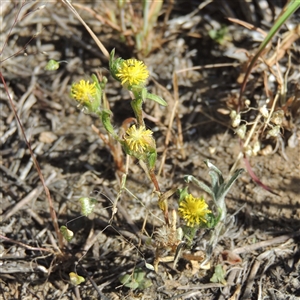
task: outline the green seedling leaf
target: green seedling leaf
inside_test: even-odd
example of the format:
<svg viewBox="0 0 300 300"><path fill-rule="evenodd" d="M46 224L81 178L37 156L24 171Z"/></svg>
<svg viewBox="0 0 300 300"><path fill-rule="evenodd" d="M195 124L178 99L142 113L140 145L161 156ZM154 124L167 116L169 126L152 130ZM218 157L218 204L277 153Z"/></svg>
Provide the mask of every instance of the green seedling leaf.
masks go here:
<svg viewBox="0 0 300 300"><path fill-rule="evenodd" d="M59 67L59 62L56 61L52 59L51 60L50 59L45 67L45 70L51 70L49 71L57 70Z"/></svg>
<svg viewBox="0 0 300 300"><path fill-rule="evenodd" d="M213 170L208 172L210 173L209 174L211 178L211 188L213 192L214 196L214 199L219 189L219 182L223 180L220 180L220 176L218 176L218 174Z"/></svg>
<svg viewBox="0 0 300 300"><path fill-rule="evenodd" d="M224 184L223 193L225 195L226 195L234 183L238 178L244 171L244 169L239 169L235 171L235 172L228 182Z"/></svg>
<svg viewBox="0 0 300 300"><path fill-rule="evenodd" d="M187 183L191 182L197 186L202 189L206 192L213 197L214 197L213 191L212 191L210 187L209 187L205 184L202 182L201 182L194 177L195 176L190 175L186 175L185 174L184 179Z"/></svg>
<svg viewBox="0 0 300 300"><path fill-rule="evenodd" d="M71 241L74 235L74 233L65 226L61 226L60 229L60 231L65 239L69 242Z"/></svg>
<svg viewBox="0 0 300 300"><path fill-rule="evenodd" d="M126 274L122 276L121 275L119 279L122 284L126 287L130 288L131 289L137 289L139 285L139 283L134 280L132 276L133 275Z"/></svg>
<svg viewBox="0 0 300 300"><path fill-rule="evenodd" d="M147 92L146 98L154 101L163 106L167 106L167 104L165 100L158 96L154 94L148 93Z"/></svg>
<svg viewBox="0 0 300 300"><path fill-rule="evenodd" d="M83 282L85 282L85 278L76 274L77 273L71 272L70 271L69 275L71 283L76 286Z"/></svg>
<svg viewBox="0 0 300 300"><path fill-rule="evenodd" d="M138 282L139 282L143 281L145 274L145 273L142 269L138 268L139 269L135 269L134 274L133 273L134 279Z"/></svg>
<svg viewBox="0 0 300 300"><path fill-rule="evenodd" d="M81 204L81 211L82 215L87 216L91 213L93 212L94 208L97 203L97 200L93 198L85 197L83 197L79 199L79 200Z"/></svg>
<svg viewBox="0 0 300 300"><path fill-rule="evenodd" d="M214 274L213 275L210 280L210 282L217 283L221 283L225 285L226 285L226 282L225 277L226 273L221 264L218 264L215 268Z"/></svg>
<svg viewBox="0 0 300 300"><path fill-rule="evenodd" d="M228 40L230 40L230 37L226 34L228 34L228 29L227 27L223 25L220 29L210 29L208 33L211 38L218 43L222 45Z"/></svg>
<svg viewBox="0 0 300 300"><path fill-rule="evenodd" d="M214 173L218 174L219 177L222 178L222 181L221 179L220 184L222 184L224 180L223 180L222 172L208 160L205 160L204 162L210 170L216 172Z"/></svg>
<svg viewBox="0 0 300 300"><path fill-rule="evenodd" d="M139 283L139 287L137 287L141 290L143 290L151 286L152 285L152 281L149 279L145 279Z"/></svg>
<svg viewBox="0 0 300 300"><path fill-rule="evenodd" d="M123 275L119 277L120 282L126 287L130 288L131 289L139 289L141 290L146 288L152 285L152 284L151 280L147 279L145 279L145 275L146 273L140 268L136 269L135 269L133 274L130 275L128 274Z"/></svg>

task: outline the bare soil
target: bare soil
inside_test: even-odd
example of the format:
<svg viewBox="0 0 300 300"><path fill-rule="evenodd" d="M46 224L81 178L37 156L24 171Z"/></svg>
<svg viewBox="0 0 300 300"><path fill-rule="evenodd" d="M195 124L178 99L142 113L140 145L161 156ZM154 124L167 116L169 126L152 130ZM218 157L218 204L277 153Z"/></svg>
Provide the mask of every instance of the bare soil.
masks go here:
<svg viewBox="0 0 300 300"><path fill-rule="evenodd" d="M1 57L1 71L26 135L36 156L53 200L59 224L68 226L76 236L60 251L51 219L46 195L2 84L0 105L1 117L1 190L0 299L240 299L300 299L300 143L299 117L293 120L293 130L285 132L276 152L241 159L235 167L247 169L247 160L259 179L271 188L272 194L254 182L248 172L243 173L227 195L230 222L214 252L209 269L201 269L198 262L181 257L174 269L173 263L161 263L157 273L146 268L145 263L153 264L155 250L148 241L164 222L152 185L136 161L131 161L126 186L135 197L123 191L115 213L111 209L120 189L119 177L110 151L91 127L95 126L104 132L97 117L82 113L69 95L71 83L98 71L109 78L106 91L114 115L113 120L117 127L132 114L129 94L109 76L108 63L82 25L62 3L29 2L22 7L12 2L2 2L2 44L6 44ZM164 5L153 36L158 45L147 57L135 52L135 48L107 23L102 23L85 10L77 9L108 50L116 49L117 55L125 58L138 57L144 60L151 73L149 90L163 97L168 103L166 109L147 101L144 106L147 127L152 129L157 142L158 152L157 171L160 166L163 155L167 130L175 102L173 79L173 72L198 65L202 68L178 73L179 103L165 162L158 180L163 191L186 186L182 176L191 174L209 185L209 173L203 161L209 159L227 177L241 150L240 141L231 128L229 116L222 112L228 110L230 99L236 99L240 88L239 76L244 72L245 52L254 53L259 44L253 32L229 21L224 17L232 17L251 22L267 31L272 23L272 5L261 11L255 5L260 1L246 2L257 8L248 13L237 4L214 1L199 10L197 1L178 2L174 6L167 23L162 25L169 4ZM265 71L257 68L250 79L245 96L257 103L266 98L263 77ZM300 101L298 89L300 44L298 39L291 47L292 75L288 83L289 93ZM122 285L118 276L131 273L137 268L141 268L152 286L133 290ZM85 196L94 197L98 202L93 213L87 217L81 216L78 198ZM208 232L200 230L188 254L204 253ZM228 40L221 44L211 39L207 31L226 24ZM100 14L106 9L116 9L116 3L103 1L85 4ZM226 282L213 284L210 280L218 263L226 270ZM77 286L70 284L69 272L78 272L86 281ZM57 71L44 71L48 59L63 61ZM170 209L178 207L176 195L169 199ZM299 23L299 14L286 23L291 26ZM266 140L264 146L276 147L276 140ZM275 81L269 88L275 96L277 85ZM202 191L190 186L192 192L202 196ZM182 144L178 135L179 123L182 127ZM136 14L141 13L141 5L135 4ZM281 67L288 65L286 56L280 63ZM287 143L294 132L295 143ZM273 12L277 13L281 10L275 4Z"/></svg>

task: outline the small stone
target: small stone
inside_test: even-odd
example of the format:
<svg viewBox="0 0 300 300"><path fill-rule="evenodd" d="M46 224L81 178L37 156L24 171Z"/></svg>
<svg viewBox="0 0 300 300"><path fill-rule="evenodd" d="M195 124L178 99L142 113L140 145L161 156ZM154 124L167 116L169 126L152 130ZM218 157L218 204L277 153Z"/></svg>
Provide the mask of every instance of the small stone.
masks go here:
<svg viewBox="0 0 300 300"><path fill-rule="evenodd" d="M39 141L46 144L50 144L54 142L58 137L53 133L49 131L44 131L46 132L42 132L39 137Z"/></svg>

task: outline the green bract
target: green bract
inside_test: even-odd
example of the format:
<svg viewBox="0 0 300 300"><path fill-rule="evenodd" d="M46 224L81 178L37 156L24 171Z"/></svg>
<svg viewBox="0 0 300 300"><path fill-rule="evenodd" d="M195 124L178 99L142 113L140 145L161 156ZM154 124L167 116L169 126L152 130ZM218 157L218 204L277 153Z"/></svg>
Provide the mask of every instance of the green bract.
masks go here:
<svg viewBox="0 0 300 300"><path fill-rule="evenodd" d="M122 81L116 76L121 66L124 61L124 59L120 58L114 59L115 51L115 49L113 49L110 54L109 66L110 72L114 79L115 79L120 82Z"/></svg>

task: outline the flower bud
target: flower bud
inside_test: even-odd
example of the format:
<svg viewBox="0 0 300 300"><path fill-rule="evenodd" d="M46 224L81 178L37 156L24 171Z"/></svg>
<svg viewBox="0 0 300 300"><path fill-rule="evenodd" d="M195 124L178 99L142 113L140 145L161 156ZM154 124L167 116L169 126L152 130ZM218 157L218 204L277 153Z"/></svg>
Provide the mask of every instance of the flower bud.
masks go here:
<svg viewBox="0 0 300 300"><path fill-rule="evenodd" d="M251 102L249 99L246 99L245 102L245 106L248 107L250 106Z"/></svg>
<svg viewBox="0 0 300 300"><path fill-rule="evenodd" d="M284 116L284 112L283 110L279 110L277 111L276 111L272 114L271 121L273 123L276 125L281 125L283 121Z"/></svg>
<svg viewBox="0 0 300 300"><path fill-rule="evenodd" d="M232 127L236 128L238 125L239 127L239 125L241 121L241 116L242 115L238 114L232 119Z"/></svg>
<svg viewBox="0 0 300 300"><path fill-rule="evenodd" d="M252 152L254 153L252 154L256 156L258 152L259 152L261 147L260 146L260 142L258 141L256 141L253 146Z"/></svg>
<svg viewBox="0 0 300 300"><path fill-rule="evenodd" d="M269 114L269 112L266 106L267 105L263 105L259 110L261 114L262 114L264 118L268 118Z"/></svg>
<svg viewBox="0 0 300 300"><path fill-rule="evenodd" d="M245 154L248 156L252 156L253 155L253 151L250 145L249 145L245 147L244 150Z"/></svg>
<svg viewBox="0 0 300 300"><path fill-rule="evenodd" d="M246 126L245 124L244 124L240 126L235 130L237 131L235 131L238 136L242 139L244 139L246 132L247 127Z"/></svg>
<svg viewBox="0 0 300 300"><path fill-rule="evenodd" d="M273 137L277 137L280 132L280 126L275 126L270 130L269 129L268 134Z"/></svg>

